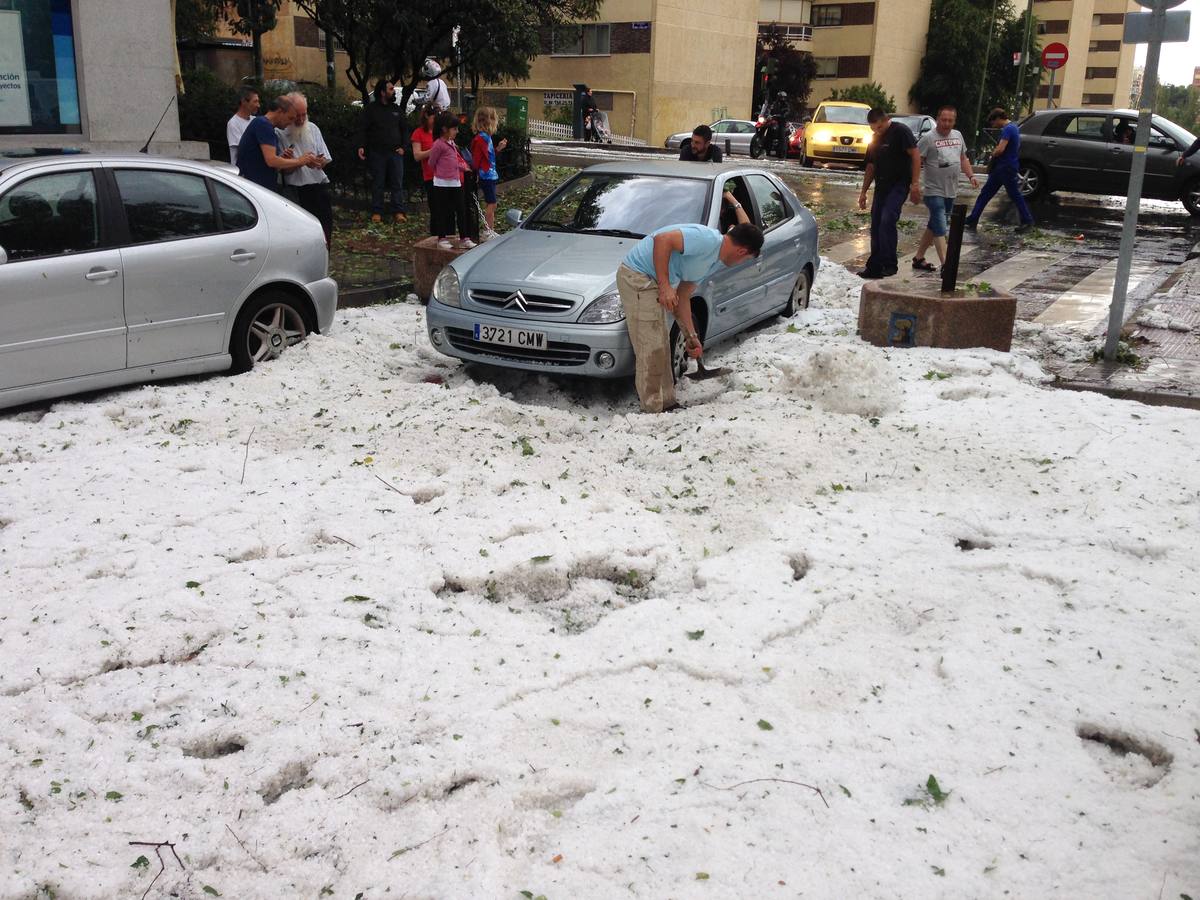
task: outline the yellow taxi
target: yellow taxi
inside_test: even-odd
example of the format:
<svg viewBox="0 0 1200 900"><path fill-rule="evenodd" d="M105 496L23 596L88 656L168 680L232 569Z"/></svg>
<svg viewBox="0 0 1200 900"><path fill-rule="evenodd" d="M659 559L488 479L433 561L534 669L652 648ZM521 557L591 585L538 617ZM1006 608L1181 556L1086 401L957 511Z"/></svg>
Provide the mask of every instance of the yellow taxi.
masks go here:
<svg viewBox="0 0 1200 900"><path fill-rule="evenodd" d="M816 162L835 162L855 164L865 167L866 150L874 135L866 119L870 108L867 104L849 101L827 100L820 103L811 121L806 124L800 155L802 165L810 167Z"/></svg>

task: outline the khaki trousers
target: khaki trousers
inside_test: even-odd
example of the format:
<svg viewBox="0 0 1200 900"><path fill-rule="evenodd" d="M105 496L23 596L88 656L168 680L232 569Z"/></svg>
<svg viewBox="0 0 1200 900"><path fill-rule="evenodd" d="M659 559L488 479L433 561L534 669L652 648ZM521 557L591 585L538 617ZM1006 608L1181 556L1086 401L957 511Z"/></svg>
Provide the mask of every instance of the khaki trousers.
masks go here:
<svg viewBox="0 0 1200 900"><path fill-rule="evenodd" d="M664 319L664 312L658 301L658 289L655 280L622 264L617 272L617 284L635 357L635 383L643 411L654 413L661 412L676 402L668 335Z"/></svg>

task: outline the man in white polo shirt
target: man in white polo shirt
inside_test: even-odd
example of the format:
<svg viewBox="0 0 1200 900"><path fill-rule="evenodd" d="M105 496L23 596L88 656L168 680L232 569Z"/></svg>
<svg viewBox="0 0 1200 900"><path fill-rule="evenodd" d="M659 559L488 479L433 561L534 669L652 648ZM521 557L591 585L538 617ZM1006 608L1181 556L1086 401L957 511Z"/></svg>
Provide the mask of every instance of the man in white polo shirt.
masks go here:
<svg viewBox="0 0 1200 900"><path fill-rule="evenodd" d="M317 125L308 118L307 99L303 93L295 92L286 95L292 102L295 113L294 122L282 131L282 145L296 157L312 154L316 161L311 165L286 171L283 176L285 184L295 189L299 205L312 214L321 222L327 245L330 243L333 217L329 179L324 169L332 161L330 152Z"/></svg>

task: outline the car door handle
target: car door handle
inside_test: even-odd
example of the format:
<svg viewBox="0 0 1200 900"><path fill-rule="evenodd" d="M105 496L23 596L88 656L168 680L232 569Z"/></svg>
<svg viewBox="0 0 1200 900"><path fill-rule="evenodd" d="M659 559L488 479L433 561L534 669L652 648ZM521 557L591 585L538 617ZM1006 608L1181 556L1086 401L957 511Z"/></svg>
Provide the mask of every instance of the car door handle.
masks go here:
<svg viewBox="0 0 1200 900"><path fill-rule="evenodd" d="M118 277L119 273L116 269L107 269L93 268L83 276L87 280L93 282L109 280Z"/></svg>
<svg viewBox="0 0 1200 900"><path fill-rule="evenodd" d="M256 258L257 254L251 251L237 250L230 257L231 261L238 262L243 262L252 260Z"/></svg>

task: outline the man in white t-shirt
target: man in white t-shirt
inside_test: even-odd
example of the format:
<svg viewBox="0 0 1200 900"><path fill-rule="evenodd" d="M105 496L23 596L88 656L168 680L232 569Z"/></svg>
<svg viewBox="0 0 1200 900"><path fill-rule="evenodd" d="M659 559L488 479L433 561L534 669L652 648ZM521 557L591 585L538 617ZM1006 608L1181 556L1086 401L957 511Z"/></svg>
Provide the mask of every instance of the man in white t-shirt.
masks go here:
<svg viewBox="0 0 1200 900"><path fill-rule="evenodd" d="M295 189L299 205L318 219L322 226L328 247L330 242L333 220L330 181L324 169L332 161L330 152L317 125L308 118L307 99L303 93L295 92L286 95L292 102L295 113L295 121L280 132L285 152L290 151L292 156L298 158L310 153L316 160L310 165L286 171L283 176L285 184Z"/></svg>
<svg viewBox="0 0 1200 900"><path fill-rule="evenodd" d="M227 143L229 148L230 162L237 165L237 148L244 133L251 120L257 115L260 105L259 92L251 86L243 86L239 95L239 105L237 110L227 123Z"/></svg>
<svg viewBox="0 0 1200 900"><path fill-rule="evenodd" d="M441 76L441 67L436 61L429 59L425 63L424 72L427 79L426 94L426 103L434 105L442 111L448 111L450 107L450 101L449 92Z"/></svg>
<svg viewBox="0 0 1200 900"><path fill-rule="evenodd" d="M924 259L927 250L933 245L942 264L945 264L949 216L952 212L958 189L960 172L968 177L972 186L978 188L978 182L965 151L965 142L961 133L954 128L956 121L956 108L948 105L938 109L936 128L921 137L917 145L922 167L922 195L930 214L928 224L920 239L912 264L915 271L933 272L936 268Z"/></svg>

